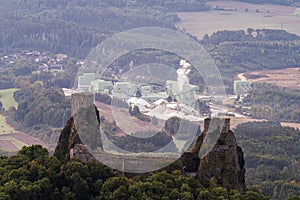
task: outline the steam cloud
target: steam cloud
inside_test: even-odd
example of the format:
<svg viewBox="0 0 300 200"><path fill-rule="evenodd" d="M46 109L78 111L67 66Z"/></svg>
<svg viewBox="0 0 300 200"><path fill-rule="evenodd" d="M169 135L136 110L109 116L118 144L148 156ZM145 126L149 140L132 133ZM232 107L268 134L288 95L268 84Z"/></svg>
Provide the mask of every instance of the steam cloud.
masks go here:
<svg viewBox="0 0 300 200"><path fill-rule="evenodd" d="M185 60L181 59L179 65L180 63L180 68L176 70L177 74L177 82L178 80L179 91L182 91L184 83L185 84L189 84L189 80L188 75L189 74L191 70L190 67L191 69L191 64L189 63Z"/></svg>

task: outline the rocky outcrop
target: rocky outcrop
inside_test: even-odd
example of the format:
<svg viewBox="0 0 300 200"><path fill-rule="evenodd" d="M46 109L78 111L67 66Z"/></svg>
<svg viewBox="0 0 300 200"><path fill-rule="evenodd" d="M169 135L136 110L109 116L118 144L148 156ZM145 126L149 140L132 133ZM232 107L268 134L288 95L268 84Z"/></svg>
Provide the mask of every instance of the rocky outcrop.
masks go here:
<svg viewBox="0 0 300 200"><path fill-rule="evenodd" d="M102 145L100 131L100 123L99 112L95 106L92 105L85 108L80 108L67 122L64 128L62 129L59 140L53 155L60 159L65 159L76 158L80 159L84 161L90 161L95 159L89 152L89 150L102 149Z"/></svg>
<svg viewBox="0 0 300 200"><path fill-rule="evenodd" d="M197 138L195 142L189 151L184 153L178 161L182 167L183 171L186 175L193 176L199 179L204 186L208 186L213 179L224 188L229 190L233 189L243 193L245 190L245 173L243 151L237 144L234 134L230 129L230 123L229 119L206 119L204 123L204 130ZM90 106L86 108L79 109L74 116L69 119L66 125L61 132L58 144L55 150L54 156L63 159L77 158L87 162L95 159L89 152L96 149L98 152L102 150L102 146L100 134L100 128L99 113L95 106ZM117 162L117 160L112 159L113 162Z"/></svg>
<svg viewBox="0 0 300 200"><path fill-rule="evenodd" d="M236 140L234 134L230 129L230 123L229 119L206 119L205 121L204 130L198 138L193 148L189 151L183 154L181 160L183 165L183 169L186 174L190 174L194 175L199 178L202 184L206 186L210 183L211 179L215 179L218 184L222 185L222 187L229 190L234 189L242 193L245 191L245 177L244 158L242 149L237 145ZM206 154L201 151L205 144L207 146L207 141L209 137L209 134L215 135L214 136L209 138L214 138L217 134L218 136L216 142L212 148L208 148L209 152Z"/></svg>

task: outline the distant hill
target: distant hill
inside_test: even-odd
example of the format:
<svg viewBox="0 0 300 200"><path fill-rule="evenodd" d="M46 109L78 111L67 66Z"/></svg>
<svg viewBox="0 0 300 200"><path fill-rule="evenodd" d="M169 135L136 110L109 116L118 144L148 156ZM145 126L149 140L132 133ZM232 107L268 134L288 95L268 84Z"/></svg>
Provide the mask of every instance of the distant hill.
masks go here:
<svg viewBox="0 0 300 200"><path fill-rule="evenodd" d="M11 51L15 49L25 49L32 50L49 51L53 53L64 53L70 56L77 57L85 57L92 48L113 33L139 27L152 26L164 27L174 29L173 23L178 20L174 14L168 14L163 7L153 7L140 3L129 3L132 1L85 1L81 0L75 1L52 1L50 2L41 0L35 1L28 1L18 0L12 1L4 0L0 2L1 19L0 28L0 48L2 52Z"/></svg>
<svg viewBox="0 0 300 200"><path fill-rule="evenodd" d="M202 11L207 9L205 1L199 0L185 0L169 1L157 0L153 1L135 0L119 0L115 1L103 0L100 1L96 0L87 1L83 0L69 1L71 0L51 1L39 0L35 1L13 0L15 1L5 0L0 2L0 15L1 19L0 28L0 48L2 52L12 51L16 49L24 49L45 51L49 51L53 53L64 53L70 56L84 58L89 52L94 47L110 35L118 32L134 28L143 27L162 27L175 29L174 23L179 20L177 15L170 12L181 11Z"/></svg>

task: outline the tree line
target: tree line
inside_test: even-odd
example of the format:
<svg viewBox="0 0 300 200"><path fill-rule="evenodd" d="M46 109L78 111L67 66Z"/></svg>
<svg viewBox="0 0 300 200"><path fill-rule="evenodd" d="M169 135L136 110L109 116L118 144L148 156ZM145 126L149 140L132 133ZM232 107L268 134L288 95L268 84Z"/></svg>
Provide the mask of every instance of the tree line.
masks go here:
<svg viewBox="0 0 300 200"><path fill-rule="evenodd" d="M245 100L245 102L250 103L251 107L251 114L256 118L272 120L278 121L282 121L299 122L300 118L300 99L299 90L279 87L271 84L263 83L252 83L252 89L249 96Z"/></svg>
<svg viewBox="0 0 300 200"><path fill-rule="evenodd" d="M227 199L231 200L238 199L249 200L251 199L264 200L270 199L254 189L247 190L245 194L241 194L234 190L228 191L217 185L215 181L211 180L209 187L203 187L196 178L183 176L180 170L161 171L157 172L152 175L137 175L131 178L127 178L121 173L119 173L97 162L84 163L78 160L63 161L52 156L48 156L47 150L38 145L33 146L24 147L14 156L0 158L0 167L1 171L0 178L0 198L4 200L23 199L51 199L55 200L62 199L79 199L83 200L88 199L161 199L181 199L185 200L200 199Z"/></svg>

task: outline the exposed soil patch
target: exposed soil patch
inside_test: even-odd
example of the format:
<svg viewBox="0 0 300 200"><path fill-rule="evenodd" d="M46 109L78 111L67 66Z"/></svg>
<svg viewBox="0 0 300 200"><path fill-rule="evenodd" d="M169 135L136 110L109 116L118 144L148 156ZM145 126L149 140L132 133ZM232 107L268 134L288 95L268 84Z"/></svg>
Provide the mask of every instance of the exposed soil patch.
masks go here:
<svg viewBox="0 0 300 200"><path fill-rule="evenodd" d="M4 149L6 151L17 151L18 149L16 145L12 143L13 142L8 139L1 139L0 140L0 149ZM1 135L0 137L1 138Z"/></svg>
<svg viewBox="0 0 300 200"><path fill-rule="evenodd" d="M0 149L2 149L6 151L18 151L23 145L30 146L34 144L39 144L46 148L48 147L48 145L37 139L27 134L19 132L14 132L16 133L5 134L1 134L0 137Z"/></svg>
<svg viewBox="0 0 300 200"><path fill-rule="evenodd" d="M285 87L297 89L300 89L300 68L285 68L287 69L269 70L258 71L243 73L244 74L239 74L239 78L243 77L251 81L252 82L261 82L270 83L276 85L280 87Z"/></svg>

